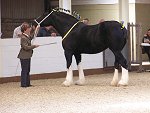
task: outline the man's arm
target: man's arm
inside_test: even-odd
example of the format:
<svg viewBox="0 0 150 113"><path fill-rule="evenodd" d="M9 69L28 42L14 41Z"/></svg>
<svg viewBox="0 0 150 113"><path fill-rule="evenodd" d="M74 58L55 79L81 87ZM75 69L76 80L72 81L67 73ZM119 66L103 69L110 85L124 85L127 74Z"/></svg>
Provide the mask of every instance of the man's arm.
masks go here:
<svg viewBox="0 0 150 113"><path fill-rule="evenodd" d="M144 43L150 43L150 40L146 37L144 37L144 41L143 39Z"/></svg>

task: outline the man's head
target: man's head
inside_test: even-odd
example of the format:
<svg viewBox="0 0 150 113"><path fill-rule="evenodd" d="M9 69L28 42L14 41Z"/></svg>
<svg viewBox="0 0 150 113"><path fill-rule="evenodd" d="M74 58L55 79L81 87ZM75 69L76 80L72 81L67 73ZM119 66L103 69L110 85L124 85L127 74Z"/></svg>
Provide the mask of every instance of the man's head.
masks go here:
<svg viewBox="0 0 150 113"><path fill-rule="evenodd" d="M21 32L23 32L24 33L27 29L31 27L29 23L25 22L23 22L21 26Z"/></svg>
<svg viewBox="0 0 150 113"><path fill-rule="evenodd" d="M25 33L29 35L31 31L31 27L29 23L25 22L21 25L21 32Z"/></svg>
<svg viewBox="0 0 150 113"><path fill-rule="evenodd" d="M148 29L147 34L150 38L150 29Z"/></svg>
<svg viewBox="0 0 150 113"><path fill-rule="evenodd" d="M89 20L90 19L86 18L85 19L84 18L82 22L87 25L89 24Z"/></svg>

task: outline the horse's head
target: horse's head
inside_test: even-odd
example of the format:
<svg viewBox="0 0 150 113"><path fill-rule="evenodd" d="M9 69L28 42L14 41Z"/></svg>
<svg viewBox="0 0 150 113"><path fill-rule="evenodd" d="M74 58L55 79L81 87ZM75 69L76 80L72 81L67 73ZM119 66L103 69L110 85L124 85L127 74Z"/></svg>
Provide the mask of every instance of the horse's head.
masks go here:
<svg viewBox="0 0 150 113"><path fill-rule="evenodd" d="M49 18L50 14L49 12L46 12L44 13L35 19L34 21L36 24L42 26L40 27L49 26L51 24L50 20L51 20L50 16ZM51 13L52 13L52 12L51 11Z"/></svg>
<svg viewBox="0 0 150 113"><path fill-rule="evenodd" d="M49 13L45 13L37 18L36 20L35 18L35 22L38 24L42 27L52 25L60 34L64 35L67 30L70 29L71 26L78 21L79 21L78 19L71 15L60 11L61 10L53 10Z"/></svg>

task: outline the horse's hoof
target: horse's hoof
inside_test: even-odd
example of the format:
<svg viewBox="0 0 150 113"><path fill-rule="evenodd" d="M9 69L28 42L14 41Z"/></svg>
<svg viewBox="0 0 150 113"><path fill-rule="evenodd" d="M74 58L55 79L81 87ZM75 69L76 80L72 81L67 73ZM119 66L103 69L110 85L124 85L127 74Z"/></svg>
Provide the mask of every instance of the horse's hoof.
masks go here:
<svg viewBox="0 0 150 113"><path fill-rule="evenodd" d="M79 80L75 82L75 85L78 85L83 86L85 84L85 80Z"/></svg>
<svg viewBox="0 0 150 113"><path fill-rule="evenodd" d="M128 86L128 83L121 81L120 80L117 86L119 87L120 86Z"/></svg>
<svg viewBox="0 0 150 113"><path fill-rule="evenodd" d="M64 86L68 87L74 82L64 81L62 84L62 86Z"/></svg>
<svg viewBox="0 0 150 113"><path fill-rule="evenodd" d="M111 81L111 86L117 86L118 84L118 82L116 81Z"/></svg>

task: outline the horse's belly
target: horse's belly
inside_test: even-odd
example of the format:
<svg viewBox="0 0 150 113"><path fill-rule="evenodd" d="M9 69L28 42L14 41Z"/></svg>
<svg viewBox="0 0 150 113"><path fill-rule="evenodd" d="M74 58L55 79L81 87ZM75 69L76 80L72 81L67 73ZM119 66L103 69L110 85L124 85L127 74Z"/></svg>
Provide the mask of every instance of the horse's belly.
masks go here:
<svg viewBox="0 0 150 113"><path fill-rule="evenodd" d="M104 51L107 47L103 48L86 48L82 49L81 53L92 54L100 53L100 52Z"/></svg>

